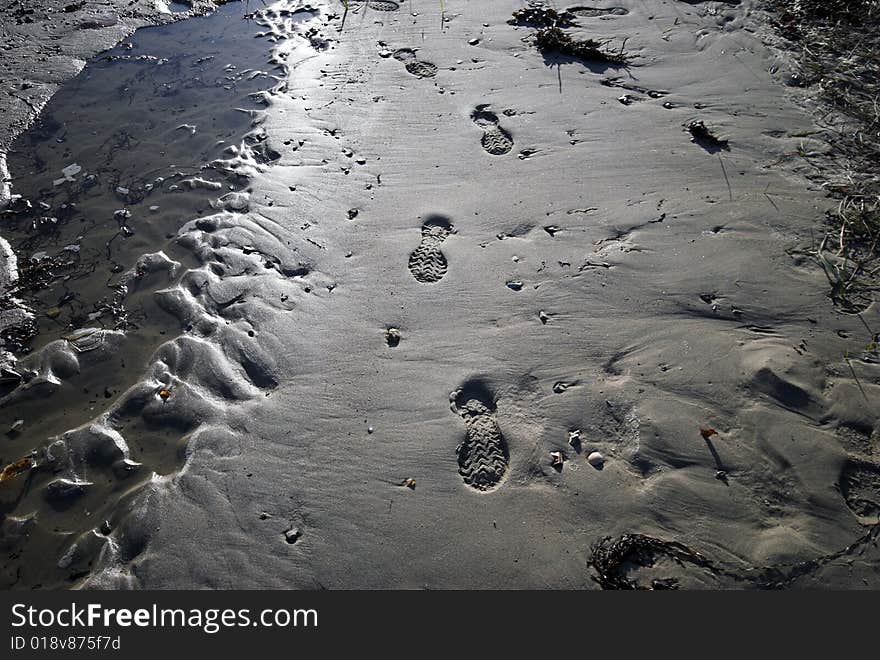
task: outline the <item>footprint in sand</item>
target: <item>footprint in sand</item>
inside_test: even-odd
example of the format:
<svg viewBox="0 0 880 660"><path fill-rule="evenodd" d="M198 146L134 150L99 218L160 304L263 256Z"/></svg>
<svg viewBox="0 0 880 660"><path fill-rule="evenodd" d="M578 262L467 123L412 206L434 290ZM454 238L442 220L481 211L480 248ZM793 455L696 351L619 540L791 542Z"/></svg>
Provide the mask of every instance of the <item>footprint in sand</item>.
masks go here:
<svg viewBox="0 0 880 660"><path fill-rule="evenodd" d="M399 11L399 4L391 0L356 0L360 3L365 4L371 9L375 11L388 12Z"/></svg>
<svg viewBox="0 0 880 660"><path fill-rule="evenodd" d="M512 138L508 132L499 126L499 120L496 114L488 110L488 105L479 105L474 111L471 116L475 124L483 129L484 133L481 139L481 144L485 151L492 155L503 155L510 152L514 144Z"/></svg>
<svg viewBox="0 0 880 660"><path fill-rule="evenodd" d="M392 55L395 59L403 63L407 71L414 76L421 78L427 78L434 77L438 70L436 65L430 62L419 60L416 58L416 54L414 50L409 48L402 48L395 51Z"/></svg>
<svg viewBox="0 0 880 660"><path fill-rule="evenodd" d="M495 418L495 405L490 392L483 384L477 381L472 381L450 395L451 409L463 418L466 426L466 438L457 448L459 472L465 483L478 490L487 491L498 485L507 470L509 456L507 446Z"/></svg>
<svg viewBox="0 0 880 660"><path fill-rule="evenodd" d="M625 8L621 7L614 7L602 8L592 7L577 6L568 8L568 12L576 16L585 17L618 16L628 15L629 11Z"/></svg>
<svg viewBox="0 0 880 660"><path fill-rule="evenodd" d="M417 281L425 283L433 283L438 281L446 274L448 266L447 261L439 246L450 235L456 231L449 219L438 215L432 215L422 225L421 231L422 239L419 245L410 255L408 267L413 276Z"/></svg>
<svg viewBox="0 0 880 660"><path fill-rule="evenodd" d="M368 6L372 9L376 11L382 11L386 12L397 11L399 8L399 4L390 0L373 0L368 3Z"/></svg>

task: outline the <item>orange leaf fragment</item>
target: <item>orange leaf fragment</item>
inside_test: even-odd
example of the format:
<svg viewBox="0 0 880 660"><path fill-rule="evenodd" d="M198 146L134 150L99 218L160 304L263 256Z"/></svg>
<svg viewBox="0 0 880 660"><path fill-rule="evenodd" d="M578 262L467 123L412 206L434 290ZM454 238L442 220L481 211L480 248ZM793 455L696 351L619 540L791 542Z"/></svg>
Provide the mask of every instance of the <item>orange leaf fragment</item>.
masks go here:
<svg viewBox="0 0 880 660"><path fill-rule="evenodd" d="M33 460L28 456L6 466L0 473L0 483L16 476L30 469L34 466Z"/></svg>
<svg viewBox="0 0 880 660"><path fill-rule="evenodd" d="M159 390L158 395L163 401L163 402L167 400L171 395L171 391L168 389L164 389L164 388Z"/></svg>
<svg viewBox="0 0 880 660"><path fill-rule="evenodd" d="M711 428L700 428L700 433L703 438L708 440L711 436L718 435L718 433L715 429Z"/></svg>

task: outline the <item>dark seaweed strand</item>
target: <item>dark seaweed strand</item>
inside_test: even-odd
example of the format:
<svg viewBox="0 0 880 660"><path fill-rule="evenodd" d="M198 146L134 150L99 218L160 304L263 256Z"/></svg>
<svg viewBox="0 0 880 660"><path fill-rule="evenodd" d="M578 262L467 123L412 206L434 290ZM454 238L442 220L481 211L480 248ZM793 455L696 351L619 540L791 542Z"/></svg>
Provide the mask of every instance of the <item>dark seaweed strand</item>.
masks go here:
<svg viewBox="0 0 880 660"><path fill-rule="evenodd" d="M587 563L595 572L593 578L604 590L677 589L677 583L673 580L655 580L650 587L641 586L636 580L627 577L627 565L652 566L658 557L665 556L682 565L691 564L704 569L713 576L758 589L779 589L789 587L798 579L813 573L823 566L835 560L852 555L868 545L875 544L880 536L880 524L875 524L861 537L841 550L796 564L767 567L752 567L742 570L735 570L720 566L697 551L677 541L669 541L641 534L625 534L616 538L604 537L594 545Z"/></svg>
<svg viewBox="0 0 880 660"><path fill-rule="evenodd" d="M558 27L549 27L538 30L535 36L535 46L543 53L555 53L572 57L586 61L605 62L615 64L625 64L629 59L621 52L613 52L606 49L606 44L592 39L576 40Z"/></svg>

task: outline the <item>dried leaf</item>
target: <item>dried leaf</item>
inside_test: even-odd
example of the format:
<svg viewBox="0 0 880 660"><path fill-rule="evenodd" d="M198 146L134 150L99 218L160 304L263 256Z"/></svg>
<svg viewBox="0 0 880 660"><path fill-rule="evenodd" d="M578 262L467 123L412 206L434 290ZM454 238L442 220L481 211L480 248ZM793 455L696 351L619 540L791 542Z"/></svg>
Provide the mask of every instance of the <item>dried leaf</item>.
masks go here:
<svg viewBox="0 0 880 660"><path fill-rule="evenodd" d="M715 429L711 428L700 428L700 433L703 438L707 440L712 436L719 434Z"/></svg>
<svg viewBox="0 0 880 660"><path fill-rule="evenodd" d="M32 468L35 465L31 457L25 457L17 461L6 466L0 474L0 483L16 476Z"/></svg>
<svg viewBox="0 0 880 660"><path fill-rule="evenodd" d="M406 478L401 484L401 486L409 488L414 491L416 487L416 480L412 478Z"/></svg>
<svg viewBox="0 0 880 660"><path fill-rule="evenodd" d="M171 390L162 388L158 392L158 396L164 401L162 402L167 401L167 400L171 395Z"/></svg>

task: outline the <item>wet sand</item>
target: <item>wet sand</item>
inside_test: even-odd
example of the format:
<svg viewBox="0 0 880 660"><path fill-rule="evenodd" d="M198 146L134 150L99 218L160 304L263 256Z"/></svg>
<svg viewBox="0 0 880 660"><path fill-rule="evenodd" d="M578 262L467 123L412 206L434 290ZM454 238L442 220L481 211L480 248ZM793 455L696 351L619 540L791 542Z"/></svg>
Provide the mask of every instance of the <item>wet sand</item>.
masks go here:
<svg viewBox="0 0 880 660"><path fill-rule="evenodd" d="M172 240L184 222L237 199L248 178L230 168L244 139L253 144L256 158L266 162L253 118L265 105L262 95L279 83L284 68L272 61L272 42L254 37L261 32L240 4L226 6L210 17L142 30L95 60L53 96L32 127L14 141L7 156L14 198L4 212L4 234L19 258L17 296L34 318L34 337L26 347L32 355L17 366L27 380L3 399L0 428L9 429L22 420L3 450L4 465L33 449L33 438L50 438L83 424L93 429L96 416L116 415L116 398L137 383L146 359L168 339L181 333L180 321L166 311L157 292L176 280L181 267L199 262ZM179 468L177 435L162 429L139 430L123 416L113 416L113 429L125 431L126 441L107 435L104 447L95 449L95 432L90 430L86 455L76 458L91 465L72 468L64 478L82 485L76 508L68 500L43 503L40 494L63 471L56 465L23 489L9 488L16 510L43 509L40 522L57 532L47 548L33 542L8 570L7 580L24 565L24 579L35 585L45 556L63 554L73 537L95 526L91 516L112 519L118 497L141 486L150 475L134 465L148 462L152 471L167 473ZM181 53L180 43L199 43L198 52ZM223 59L234 50L236 63Z"/></svg>
<svg viewBox="0 0 880 660"><path fill-rule="evenodd" d="M596 588L603 567L642 587L876 587L880 470L878 463L878 363L868 345L879 321L875 304L856 315L836 310L809 252L828 200L807 178L797 151L810 148L811 119L785 86L786 56L769 48L765 17L751 4L638 0L575 8L567 34L599 40L628 62L585 61L536 49L536 26L508 23L519 1L435 3L314 3L308 12L284 1L256 13L283 71L245 127L221 122L226 132L243 130L234 153L218 156L211 140L175 155L178 142L160 129L155 144L122 152L119 184L132 193L181 156L233 190L157 191L127 203L135 230L112 263L135 269L142 254L166 254L141 262L146 279L125 293L143 313L134 328L110 324L74 335L43 320L32 353L16 366L31 377L2 400L2 424L25 420L3 452L4 464L34 450L35 469L1 484L6 587L189 588ZM23 160L8 159L14 188L31 185L36 203L48 185L31 175L34 157L68 163L47 113L20 141ZM654 566L596 564L595 544L624 536ZM101 245L120 225L108 220L83 236L81 253ZM104 378L113 385L84 407L80 390ZM686 125L701 120L721 141L692 140ZM93 201L95 216L109 212L107 177ZM102 152L85 141L77 178L100 167L81 162ZM91 303L107 273L92 284L72 287ZM76 88L66 85L56 100L67 116ZM204 106L181 120L200 135ZM56 305L63 326L79 311ZM142 87L164 116L161 93ZM149 161L162 142L170 160ZM50 309L49 292L31 304Z"/></svg>

